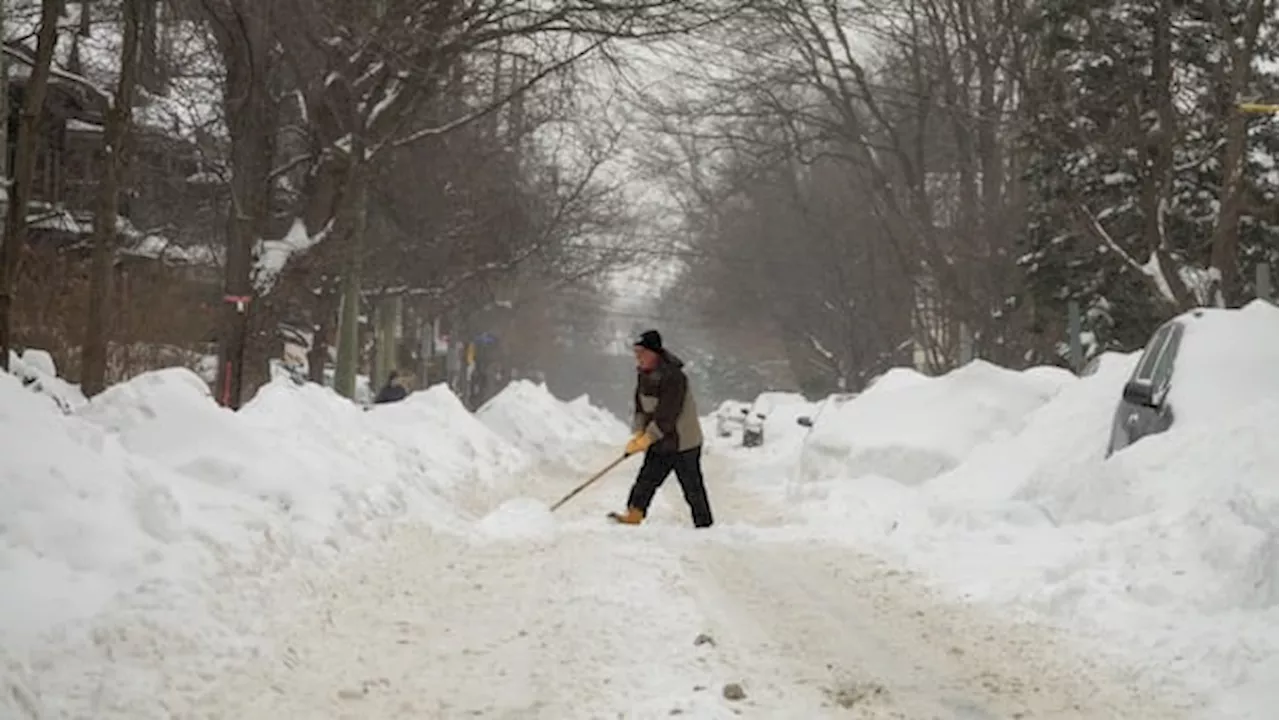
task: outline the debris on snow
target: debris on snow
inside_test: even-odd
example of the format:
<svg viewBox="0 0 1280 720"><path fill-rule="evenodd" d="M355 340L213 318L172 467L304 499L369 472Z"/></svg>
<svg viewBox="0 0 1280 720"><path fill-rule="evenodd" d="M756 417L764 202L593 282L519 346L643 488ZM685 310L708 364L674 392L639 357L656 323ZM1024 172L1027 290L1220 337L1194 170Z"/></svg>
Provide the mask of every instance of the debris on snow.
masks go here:
<svg viewBox="0 0 1280 720"><path fill-rule="evenodd" d="M878 682L848 682L839 684L833 688L825 688L824 691L833 703L845 709L851 709L858 705L863 705L875 702L882 702L888 698L888 690Z"/></svg>

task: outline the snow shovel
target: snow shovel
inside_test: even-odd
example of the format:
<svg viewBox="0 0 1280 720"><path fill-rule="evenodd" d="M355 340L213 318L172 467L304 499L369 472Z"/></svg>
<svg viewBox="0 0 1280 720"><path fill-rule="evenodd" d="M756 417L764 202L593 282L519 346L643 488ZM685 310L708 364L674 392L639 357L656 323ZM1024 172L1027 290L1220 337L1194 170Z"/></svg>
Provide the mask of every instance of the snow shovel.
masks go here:
<svg viewBox="0 0 1280 720"><path fill-rule="evenodd" d="M575 496L608 473L629 457L629 454L623 454L584 482L575 488L560 500L550 507L550 511L554 511Z"/></svg>

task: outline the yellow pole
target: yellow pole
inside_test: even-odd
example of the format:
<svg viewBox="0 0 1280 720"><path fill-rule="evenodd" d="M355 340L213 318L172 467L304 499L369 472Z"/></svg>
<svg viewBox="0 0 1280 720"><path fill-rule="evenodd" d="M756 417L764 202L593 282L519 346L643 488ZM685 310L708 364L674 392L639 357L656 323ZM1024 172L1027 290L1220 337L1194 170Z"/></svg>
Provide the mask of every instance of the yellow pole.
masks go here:
<svg viewBox="0 0 1280 720"><path fill-rule="evenodd" d="M1254 114L1274 114L1280 111L1280 105L1272 104L1248 103L1240 103L1237 108L1242 112Z"/></svg>

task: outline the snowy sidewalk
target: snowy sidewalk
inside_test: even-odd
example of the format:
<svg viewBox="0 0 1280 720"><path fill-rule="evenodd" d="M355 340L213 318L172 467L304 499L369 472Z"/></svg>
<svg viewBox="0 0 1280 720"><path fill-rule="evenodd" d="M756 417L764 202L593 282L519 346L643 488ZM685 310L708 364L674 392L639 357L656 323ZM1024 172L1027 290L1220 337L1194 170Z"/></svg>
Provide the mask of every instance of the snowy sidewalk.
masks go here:
<svg viewBox="0 0 1280 720"><path fill-rule="evenodd" d="M664 487L648 525L633 529L607 526L601 516L623 498L633 467L630 462L557 513L556 525L506 537L457 537L420 528L406 528L381 546L353 555L324 585L312 587L288 607L279 606L270 626L275 651L226 676L177 715L202 718L657 718L661 717L1070 718L1086 717L1177 718L1184 712L1129 687L1114 671L1073 656L1054 634L1036 627L1007 625L975 609L945 604L908 577L852 550L779 526L782 511L733 486L730 462L712 455L707 462L710 489L721 526L704 533L686 529L686 512L674 481ZM571 477L527 489L543 501L573 485ZM746 697L727 700L722 688L740 682Z"/></svg>

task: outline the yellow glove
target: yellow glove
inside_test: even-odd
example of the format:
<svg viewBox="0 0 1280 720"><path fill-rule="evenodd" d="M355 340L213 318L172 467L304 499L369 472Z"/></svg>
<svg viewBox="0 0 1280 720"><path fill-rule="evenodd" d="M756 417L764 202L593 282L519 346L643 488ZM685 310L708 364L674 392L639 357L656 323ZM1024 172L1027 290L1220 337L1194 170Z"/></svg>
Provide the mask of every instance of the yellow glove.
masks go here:
<svg viewBox="0 0 1280 720"><path fill-rule="evenodd" d="M652 439L645 432L637 432L626 445L625 454L632 455L645 452L649 448L652 443Z"/></svg>

